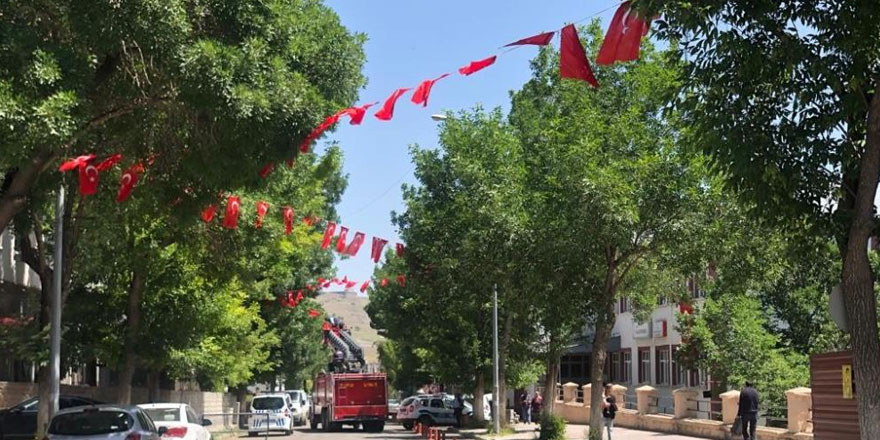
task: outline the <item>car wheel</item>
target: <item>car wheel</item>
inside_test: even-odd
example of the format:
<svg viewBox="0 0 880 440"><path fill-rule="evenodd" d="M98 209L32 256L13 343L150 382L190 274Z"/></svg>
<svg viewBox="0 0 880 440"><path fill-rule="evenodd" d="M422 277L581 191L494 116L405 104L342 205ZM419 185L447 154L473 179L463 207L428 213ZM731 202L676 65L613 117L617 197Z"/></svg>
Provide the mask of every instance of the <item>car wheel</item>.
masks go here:
<svg viewBox="0 0 880 440"><path fill-rule="evenodd" d="M322 412L322 427L324 432L330 432L332 427L329 421L329 415L326 410Z"/></svg>
<svg viewBox="0 0 880 440"><path fill-rule="evenodd" d="M257 432L248 432L248 437L255 437L257 436Z"/></svg>
<svg viewBox="0 0 880 440"><path fill-rule="evenodd" d="M429 427L433 425L433 421L431 417L426 415L422 415L424 416L420 416L418 420L420 424L426 427Z"/></svg>
<svg viewBox="0 0 880 440"><path fill-rule="evenodd" d="M412 421L404 421L403 420L402 425L405 430L412 430L414 425Z"/></svg>

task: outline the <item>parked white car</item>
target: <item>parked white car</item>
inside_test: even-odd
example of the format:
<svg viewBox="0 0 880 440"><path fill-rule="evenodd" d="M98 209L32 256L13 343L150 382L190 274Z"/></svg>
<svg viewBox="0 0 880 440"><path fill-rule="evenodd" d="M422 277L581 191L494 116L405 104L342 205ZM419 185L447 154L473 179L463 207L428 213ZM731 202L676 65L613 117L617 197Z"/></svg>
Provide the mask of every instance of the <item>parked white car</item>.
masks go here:
<svg viewBox="0 0 880 440"><path fill-rule="evenodd" d="M136 406L95 405L67 409L59 411L51 420L46 439L51 440L159 440L160 432L148 415Z"/></svg>
<svg viewBox="0 0 880 440"><path fill-rule="evenodd" d="M185 440L211 440L211 433L205 428L211 424L210 421L199 416L190 405L177 403L155 403L138 405L152 420L158 428L167 428L162 437L167 438L179 438Z"/></svg>
<svg viewBox="0 0 880 440"><path fill-rule="evenodd" d="M397 414L397 420L400 421L405 429L410 429L414 426L415 422L430 426L435 425L453 425L457 422L455 418L453 407L453 402L454 396L447 394L434 394L432 395L420 395L412 396L403 400L400 404ZM463 415L472 415L472 405L468 402L464 402Z"/></svg>
<svg viewBox="0 0 880 440"><path fill-rule="evenodd" d="M255 396L252 401L250 409L252 413L249 418L248 429L249 436L255 436L261 433L266 433L274 431L283 433L289 436L293 431L293 416L292 412L293 404L288 394L284 393L276 393Z"/></svg>
<svg viewBox="0 0 880 440"><path fill-rule="evenodd" d="M307 393L303 390L287 390L283 391L289 395L293 405L292 412L295 425L298 426L304 425L309 418L309 413L311 405L310 399Z"/></svg>

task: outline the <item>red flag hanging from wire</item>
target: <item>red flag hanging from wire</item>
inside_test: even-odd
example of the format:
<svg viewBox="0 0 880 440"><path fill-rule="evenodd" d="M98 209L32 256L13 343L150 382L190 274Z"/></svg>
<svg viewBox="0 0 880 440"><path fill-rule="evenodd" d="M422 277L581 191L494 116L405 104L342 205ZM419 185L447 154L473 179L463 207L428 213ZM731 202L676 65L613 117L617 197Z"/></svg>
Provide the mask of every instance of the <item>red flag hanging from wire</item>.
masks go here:
<svg viewBox="0 0 880 440"><path fill-rule="evenodd" d="M202 211L201 216L202 221L206 223L210 223L213 219L215 215L218 208L218 205L211 204Z"/></svg>
<svg viewBox="0 0 880 440"><path fill-rule="evenodd" d="M368 288L370 281L368 280L363 282L360 288L360 292L363 293L365 293Z"/></svg>
<svg viewBox="0 0 880 440"><path fill-rule="evenodd" d="M70 171L81 167L88 163L96 157L93 153L88 155L82 155L64 162L59 168L59 171L62 172Z"/></svg>
<svg viewBox="0 0 880 440"><path fill-rule="evenodd" d="M292 232L294 220L295 213L293 209L288 206L282 207L282 213L284 221L285 227L285 235L290 235Z"/></svg>
<svg viewBox="0 0 880 440"><path fill-rule="evenodd" d="M256 205L257 216L255 222L255 228L262 228L264 218L267 213L270 206L267 202L263 201L258 201Z"/></svg>
<svg viewBox="0 0 880 440"><path fill-rule="evenodd" d="M382 251L388 242L389 241L378 237L373 237L372 245L371 258L377 264L381 258Z"/></svg>
<svg viewBox="0 0 880 440"><path fill-rule="evenodd" d="M265 165L264 166L260 171L259 173L260 177L264 179L268 177L268 176L274 169L275 164L270 162Z"/></svg>
<svg viewBox="0 0 880 440"><path fill-rule="evenodd" d="M223 227L230 229L236 229L238 226L238 221L240 214L240 198L236 196L228 196L225 214L223 220Z"/></svg>
<svg viewBox="0 0 880 440"><path fill-rule="evenodd" d="M350 125L360 125L362 122L367 110L378 103L378 102L369 103L358 107L351 107L345 110L346 114L348 114L350 118Z"/></svg>
<svg viewBox="0 0 880 440"><path fill-rule="evenodd" d="M570 78L585 81L593 86L598 88L599 84L594 75L588 61L583 47L581 43L576 29L574 25L570 24L563 28L562 33L560 53L560 76L563 78Z"/></svg>
<svg viewBox="0 0 880 440"><path fill-rule="evenodd" d="M79 176L79 191L82 196L94 195L97 191L99 180L99 171L96 166L95 166L90 163L86 163L78 168Z"/></svg>
<svg viewBox="0 0 880 440"><path fill-rule="evenodd" d="M651 21L640 18L631 8L630 1L621 4L613 17L596 58L596 64L601 65L610 65L617 61L632 61L638 59L642 37L647 34Z"/></svg>
<svg viewBox="0 0 880 440"><path fill-rule="evenodd" d="M357 281L349 281L345 283L345 287L346 289L350 289L354 287L357 283Z"/></svg>
<svg viewBox="0 0 880 440"><path fill-rule="evenodd" d="M311 214L309 214L303 218L303 223L304 223L308 226L312 227L315 221L315 217Z"/></svg>
<svg viewBox="0 0 880 440"><path fill-rule="evenodd" d="M433 86L436 82L449 76L450 76L449 72L442 75L436 78L423 81L415 90L412 96L411 101L416 104L420 104L424 107L427 107L430 93Z"/></svg>
<svg viewBox="0 0 880 440"><path fill-rule="evenodd" d="M322 243L322 249L328 249L331 241L334 235L336 227L336 223L334 222L328 221L325 230Z"/></svg>
<svg viewBox="0 0 880 440"><path fill-rule="evenodd" d="M396 254L398 257L402 257L405 251L405 246L401 243L396 243L395 248Z"/></svg>
<svg viewBox="0 0 880 440"><path fill-rule="evenodd" d="M347 110L342 110L330 116L329 116L317 127L313 129L300 145L300 149L301 153L308 153L310 149L311 143L323 134L323 132L330 128L337 123L340 117Z"/></svg>
<svg viewBox="0 0 880 440"><path fill-rule="evenodd" d="M395 104L398 99L405 93L412 88L400 88L393 92L385 102L380 110L373 115L378 119L387 121L392 119L394 111Z"/></svg>
<svg viewBox="0 0 880 440"><path fill-rule="evenodd" d="M336 250L340 253L344 253L346 246L346 239L348 228L344 226L341 226L339 235L337 239Z"/></svg>
<svg viewBox="0 0 880 440"><path fill-rule="evenodd" d="M356 256L359 250L365 239L365 234L361 232L356 232L354 237L351 242L346 249L344 253L352 257Z"/></svg>
<svg viewBox="0 0 880 440"><path fill-rule="evenodd" d="M467 76L477 72L495 63L497 56L493 56L480 60L471 62L466 66L459 68L458 70L460 74Z"/></svg>
<svg viewBox="0 0 880 440"><path fill-rule="evenodd" d="M388 281L387 278L382 278L382 279L380 283L381 288L382 287L386 287L388 285Z"/></svg>
<svg viewBox="0 0 880 440"><path fill-rule="evenodd" d="M101 172L106 171L113 167L116 164L120 162L123 158L122 154L117 153L109 157L102 161L96 166L97 170Z"/></svg>
<svg viewBox="0 0 880 440"><path fill-rule="evenodd" d="M117 203L122 203L129 197L139 177L139 172L142 172L143 168L139 163L130 167L123 173L121 177L119 190L118 190L116 199Z"/></svg>
<svg viewBox="0 0 880 440"><path fill-rule="evenodd" d="M508 44L503 47L506 47L520 45L533 45L544 46L550 43L555 33L555 31L548 32L539 34L516 41Z"/></svg>
<svg viewBox="0 0 880 440"><path fill-rule="evenodd" d="M313 318L317 318L317 317L321 316L321 313L318 311L314 309L309 309L308 312L309 316Z"/></svg>
<svg viewBox="0 0 880 440"><path fill-rule="evenodd" d="M405 275L398 275L397 277L397 281L400 286L405 286L405 282L406 280Z"/></svg>

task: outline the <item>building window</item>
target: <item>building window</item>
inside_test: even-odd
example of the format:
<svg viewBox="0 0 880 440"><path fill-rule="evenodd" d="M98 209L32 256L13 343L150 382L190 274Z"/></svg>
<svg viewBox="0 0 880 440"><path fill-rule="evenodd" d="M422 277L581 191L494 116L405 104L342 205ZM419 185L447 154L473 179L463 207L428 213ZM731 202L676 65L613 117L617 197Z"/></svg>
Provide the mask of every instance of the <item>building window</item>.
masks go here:
<svg viewBox="0 0 880 440"><path fill-rule="evenodd" d="M662 306L667 304L668 300L666 296L664 295L660 295L658 298L658 306Z"/></svg>
<svg viewBox="0 0 880 440"><path fill-rule="evenodd" d="M629 311L628 299L625 297L621 297L619 300L619 313L625 313Z"/></svg>
<svg viewBox="0 0 880 440"><path fill-rule="evenodd" d="M639 348L638 355L639 368L638 371L638 379L639 383L651 383L651 348Z"/></svg>
<svg viewBox="0 0 880 440"><path fill-rule="evenodd" d="M621 368L621 352L612 352L610 358L611 356L611 366L610 370L609 379L613 382L619 382L622 378L620 374Z"/></svg>
<svg viewBox="0 0 880 440"><path fill-rule="evenodd" d="M687 371L682 368L677 358L678 354L679 346L675 345L677 346L672 346L671 368L672 372L671 374L672 386L687 385Z"/></svg>
<svg viewBox="0 0 880 440"><path fill-rule="evenodd" d="M627 349L622 352L622 362L621 381L624 383L631 383L632 361L632 353L631 349Z"/></svg>
<svg viewBox="0 0 880 440"><path fill-rule="evenodd" d="M656 347L656 373L655 377L657 385L666 385L670 383L670 353L669 346Z"/></svg>

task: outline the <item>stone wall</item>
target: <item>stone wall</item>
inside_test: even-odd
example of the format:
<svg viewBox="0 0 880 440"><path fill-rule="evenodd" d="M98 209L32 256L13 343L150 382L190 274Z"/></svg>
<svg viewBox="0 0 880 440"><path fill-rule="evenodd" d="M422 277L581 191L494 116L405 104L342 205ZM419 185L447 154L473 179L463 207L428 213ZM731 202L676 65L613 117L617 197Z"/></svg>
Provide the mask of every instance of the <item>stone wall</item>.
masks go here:
<svg viewBox="0 0 880 440"><path fill-rule="evenodd" d="M211 392L159 390L159 401L163 402L186 403L193 407L198 414L209 414L230 413L238 411L238 403L234 394ZM38 391L36 383L8 382L0 382L0 408L10 407L21 401L36 395ZM117 394L117 387L97 387L61 385L61 393L88 397L101 401L110 403L114 402ZM234 424L234 417L208 416L214 424L209 428L213 430L221 430ZM148 390L144 388L132 388L132 404L148 403Z"/></svg>

